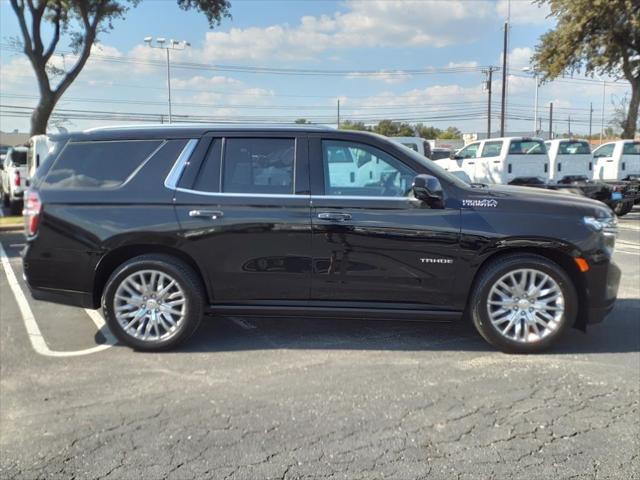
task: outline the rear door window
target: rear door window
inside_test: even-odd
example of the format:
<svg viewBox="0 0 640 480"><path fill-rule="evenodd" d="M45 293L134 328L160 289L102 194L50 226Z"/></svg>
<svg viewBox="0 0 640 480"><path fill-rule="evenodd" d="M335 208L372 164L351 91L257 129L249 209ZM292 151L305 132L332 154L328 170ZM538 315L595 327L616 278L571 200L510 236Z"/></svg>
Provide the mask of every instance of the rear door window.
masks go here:
<svg viewBox="0 0 640 480"><path fill-rule="evenodd" d="M162 144L163 140L128 140L124 141L104 141L68 143L49 171L42 184L43 188L77 189L116 188L123 184Z"/></svg>
<svg viewBox="0 0 640 480"><path fill-rule="evenodd" d="M481 157L496 157L500 155L503 143L502 141L487 141L484 145L482 150Z"/></svg>
<svg viewBox="0 0 640 480"><path fill-rule="evenodd" d="M291 138L227 138L224 147L223 174L222 191L229 193L293 194L294 179L295 139Z"/></svg>

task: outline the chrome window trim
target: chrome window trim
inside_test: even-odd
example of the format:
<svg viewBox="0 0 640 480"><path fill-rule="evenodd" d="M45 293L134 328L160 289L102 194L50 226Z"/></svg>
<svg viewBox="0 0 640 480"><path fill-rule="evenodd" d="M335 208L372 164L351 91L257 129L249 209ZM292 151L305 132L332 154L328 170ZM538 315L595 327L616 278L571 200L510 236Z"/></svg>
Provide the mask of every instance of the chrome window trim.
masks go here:
<svg viewBox="0 0 640 480"><path fill-rule="evenodd" d="M164 182L164 186L169 189L173 190L177 189L177 185L192 154L198 142L198 139L189 139L187 143L176 160Z"/></svg>
<svg viewBox="0 0 640 480"><path fill-rule="evenodd" d="M391 201L420 202L420 200L414 197L394 197L372 196L359 196L325 195L295 194L278 194L256 193L219 192L209 192L177 187L175 191L186 193L211 197L233 197L238 198L243 197L266 198L308 198L313 201L315 199L327 199L344 200Z"/></svg>

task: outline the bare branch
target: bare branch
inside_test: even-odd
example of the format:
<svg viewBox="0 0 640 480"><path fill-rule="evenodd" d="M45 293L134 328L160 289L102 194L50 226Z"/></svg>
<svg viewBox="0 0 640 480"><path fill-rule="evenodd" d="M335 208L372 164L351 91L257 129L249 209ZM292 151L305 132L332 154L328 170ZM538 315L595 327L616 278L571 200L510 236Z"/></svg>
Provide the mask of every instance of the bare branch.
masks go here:
<svg viewBox="0 0 640 480"><path fill-rule="evenodd" d="M52 39L47 49L44 53L43 56L45 63L47 63L53 54L58 43L60 39L61 30L62 14L62 7L59 1L56 5L55 15L51 19L51 21L54 25L54 31Z"/></svg>
<svg viewBox="0 0 640 480"><path fill-rule="evenodd" d="M24 0L10 0L11 5L15 13L18 18L20 27L24 40L24 52L30 59L33 54L33 50L30 33L27 26L25 17L24 12Z"/></svg>

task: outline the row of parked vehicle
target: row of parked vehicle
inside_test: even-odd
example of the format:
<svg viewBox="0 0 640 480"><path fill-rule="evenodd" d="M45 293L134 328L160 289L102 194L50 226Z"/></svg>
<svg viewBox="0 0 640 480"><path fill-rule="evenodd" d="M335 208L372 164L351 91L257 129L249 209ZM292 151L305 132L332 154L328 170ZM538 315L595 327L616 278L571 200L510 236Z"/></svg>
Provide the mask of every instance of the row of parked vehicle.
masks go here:
<svg viewBox="0 0 640 480"><path fill-rule="evenodd" d="M516 137L493 138L474 142L446 156L439 152L434 152L426 148L429 144L425 141L403 137L395 140L430 158L445 169L474 183L523 185L558 190L563 190L599 200L607 204L620 216L625 215L640 201L639 187L640 171L640 141L622 140L606 143L592 151L588 141L580 139L557 139L546 141L538 138Z"/></svg>
<svg viewBox="0 0 640 480"><path fill-rule="evenodd" d="M30 139L29 146L5 147L5 151L0 151L0 199L3 207L9 207L11 214L20 214L22 208L24 193L29 184L29 179L33 177L37 168L48 153L53 144L50 141L48 135L37 135Z"/></svg>

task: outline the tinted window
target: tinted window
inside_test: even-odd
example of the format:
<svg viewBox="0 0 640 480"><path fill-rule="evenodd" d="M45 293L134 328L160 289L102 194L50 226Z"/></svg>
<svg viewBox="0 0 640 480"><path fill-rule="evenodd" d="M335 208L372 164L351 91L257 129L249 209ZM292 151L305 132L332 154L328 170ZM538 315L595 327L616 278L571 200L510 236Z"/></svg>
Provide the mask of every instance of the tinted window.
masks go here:
<svg viewBox="0 0 640 480"><path fill-rule="evenodd" d="M11 161L14 165L23 166L21 165L26 165L27 161L27 151L23 150L12 150L10 155L11 157Z"/></svg>
<svg viewBox="0 0 640 480"><path fill-rule="evenodd" d="M210 192L219 192L220 184L220 172L221 152L222 138L216 138L211 141L206 155L204 159L193 188L195 190Z"/></svg>
<svg viewBox="0 0 640 480"><path fill-rule="evenodd" d="M254 138L231 138L226 140L224 157L223 192L246 193L293 194L293 186L295 141L290 139Z"/></svg>
<svg viewBox="0 0 640 480"><path fill-rule="evenodd" d="M640 142L635 142L631 143L625 143L623 147L623 155L640 155Z"/></svg>
<svg viewBox="0 0 640 480"><path fill-rule="evenodd" d="M163 142L159 140L145 140L143 141L109 141L74 143L68 144L51 168L43 183L43 187L56 188L114 188L122 184Z"/></svg>
<svg viewBox="0 0 640 480"><path fill-rule="evenodd" d="M594 157L608 157L613 155L613 152L615 144L611 143L610 144L606 144L598 148L594 151Z"/></svg>
<svg viewBox="0 0 640 480"><path fill-rule="evenodd" d="M560 154L566 155L581 154L591 154L590 146L588 142L580 141L564 141L560 142L558 152Z"/></svg>
<svg viewBox="0 0 640 480"><path fill-rule="evenodd" d="M480 144L478 143L473 143L463 148L457 155L463 158L475 158Z"/></svg>
<svg viewBox="0 0 640 480"><path fill-rule="evenodd" d="M482 151L481 157L495 157L500 155L503 143L502 141L489 141L484 144Z"/></svg>
<svg viewBox="0 0 640 480"><path fill-rule="evenodd" d="M377 148L362 144L345 141L322 141L325 178L325 195L379 196L396 197L405 196L409 192L415 173L403 163ZM345 157L349 161L344 161Z"/></svg>
<svg viewBox="0 0 640 480"><path fill-rule="evenodd" d="M417 152L418 150L418 148L416 144L414 143L403 143L401 144Z"/></svg>
<svg viewBox="0 0 640 480"><path fill-rule="evenodd" d="M430 157L432 161L433 160L446 159L450 157L450 152L447 150L433 150Z"/></svg>
<svg viewBox="0 0 640 480"><path fill-rule="evenodd" d="M546 149L544 144L542 141L534 140L515 140L510 143L509 149L509 155L526 154L546 154Z"/></svg>

